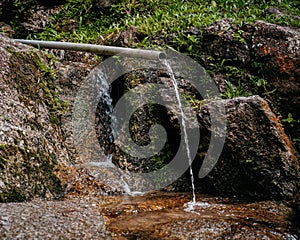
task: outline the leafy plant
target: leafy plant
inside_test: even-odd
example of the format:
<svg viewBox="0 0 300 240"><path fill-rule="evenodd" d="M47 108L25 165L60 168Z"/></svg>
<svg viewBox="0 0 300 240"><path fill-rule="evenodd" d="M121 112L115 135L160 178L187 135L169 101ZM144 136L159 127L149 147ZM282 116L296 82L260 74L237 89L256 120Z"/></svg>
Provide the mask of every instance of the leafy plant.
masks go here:
<svg viewBox="0 0 300 240"><path fill-rule="evenodd" d="M242 33L243 35L243 30L238 30L231 35L238 41L243 44L246 44L246 40L243 38Z"/></svg>
<svg viewBox="0 0 300 240"><path fill-rule="evenodd" d="M241 86L240 81L238 81L238 86L236 87L234 87L232 83L226 80L225 79L226 87L226 91L222 94L222 98L223 97L227 99L231 99L236 97L245 96L249 96L249 94L243 90Z"/></svg>
<svg viewBox="0 0 300 240"><path fill-rule="evenodd" d="M291 113L289 113L287 118L285 118L280 121L285 122L289 124L290 124L291 127L293 127L295 123L300 123L300 119L298 120L294 119Z"/></svg>

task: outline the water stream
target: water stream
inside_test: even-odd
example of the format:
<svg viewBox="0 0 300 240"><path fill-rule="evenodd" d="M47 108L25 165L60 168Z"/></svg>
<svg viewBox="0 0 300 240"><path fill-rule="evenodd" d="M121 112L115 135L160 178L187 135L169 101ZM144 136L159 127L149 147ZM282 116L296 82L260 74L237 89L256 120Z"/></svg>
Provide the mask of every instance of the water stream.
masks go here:
<svg viewBox="0 0 300 240"><path fill-rule="evenodd" d="M199 215L201 214L195 210L198 208L204 208L209 206L209 203L200 201L201 202L197 202L196 197L195 191L194 176L192 168L192 161L193 161L191 157L189 141L187 132L186 121L186 117L183 111L182 105L179 93L178 86L174 73L170 64L167 59L164 59L163 62L164 64L167 68L168 73L172 81L172 82L176 96L177 101L181 116L181 122L183 130L183 133L186 150L189 166L190 176L191 180L192 194L192 201L186 202L184 205L184 211L194 213Z"/></svg>
<svg viewBox="0 0 300 240"><path fill-rule="evenodd" d="M170 64L167 59L164 59L163 62L166 67L167 67L168 73L172 81L173 87L174 85L174 90L176 95L177 103L178 101L178 106L180 110L181 118L181 122L183 130L183 134L185 143L186 151L189 163L189 167L191 180L192 192L193 196L192 201L193 202L189 203L189 207L191 210L196 203L195 187L194 182L194 177L192 169L192 162L189 145L189 141L187 131L185 119L185 115L182 108L182 105L179 93L178 86L175 76Z"/></svg>

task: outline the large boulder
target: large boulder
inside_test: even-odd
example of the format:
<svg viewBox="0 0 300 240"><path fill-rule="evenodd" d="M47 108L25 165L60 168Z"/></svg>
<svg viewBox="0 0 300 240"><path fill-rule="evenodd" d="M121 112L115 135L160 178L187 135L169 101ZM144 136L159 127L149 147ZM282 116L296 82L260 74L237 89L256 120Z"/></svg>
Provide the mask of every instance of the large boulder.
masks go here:
<svg viewBox="0 0 300 240"><path fill-rule="evenodd" d="M241 97L228 100L224 100L208 103L199 108L198 112L199 122L202 134L200 138L205 140L201 142L199 149L205 149L205 145L209 144L211 128L210 121L209 109L217 109L220 104L225 104L227 127L225 144L221 155L213 169L205 179L199 181L199 184L209 184L211 188L219 193L227 195L235 195L260 199L291 199L296 193L299 180L299 164L295 155L295 152L290 141L284 132L283 128L279 120L269 107L266 101L257 95L250 97ZM201 156L194 163L199 166ZM200 151L197 156L206 155Z"/></svg>
<svg viewBox="0 0 300 240"><path fill-rule="evenodd" d="M0 34L0 137L0 201L19 201L31 199L36 196L45 197L54 197L61 194L62 188L59 180L54 174L55 167L57 163L66 164L69 158L65 147L62 142L63 137L59 127L60 121L60 115L64 110L64 104L58 98L56 94L56 89L53 83L55 77L55 73L48 64L47 59L42 53L27 46L19 44Z"/></svg>

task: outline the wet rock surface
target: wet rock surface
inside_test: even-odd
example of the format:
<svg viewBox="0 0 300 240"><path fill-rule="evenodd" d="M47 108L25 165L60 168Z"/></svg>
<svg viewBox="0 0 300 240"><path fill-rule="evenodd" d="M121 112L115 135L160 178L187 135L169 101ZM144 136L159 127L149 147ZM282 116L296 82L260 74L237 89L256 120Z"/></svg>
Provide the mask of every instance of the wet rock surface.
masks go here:
<svg viewBox="0 0 300 240"><path fill-rule="evenodd" d="M131 238L146 239L187 239L191 238L206 239L249 239L253 238L266 239L275 239L279 238L288 239L297 239L297 236L288 230L291 226L287 219L289 215L290 209L282 205L270 202L244 203L233 200L203 196L197 196L198 201L198 205L193 211L189 212L185 210L185 206L190 199L188 195L177 193L154 193L139 197L124 197L119 201L101 209L104 215L108 216L109 221L107 227L111 231L115 234L116 238L125 239Z"/></svg>
<svg viewBox="0 0 300 240"><path fill-rule="evenodd" d="M64 188L66 195L71 195L76 197L80 196L95 197L113 195L120 195L125 193L122 183L119 178L119 175L117 179L113 172L116 170L112 169L104 169L100 167L84 166L61 166L57 174ZM104 178L112 180L109 182L104 180ZM110 184L104 184L108 182Z"/></svg>
<svg viewBox="0 0 300 240"><path fill-rule="evenodd" d="M191 195L184 193L169 193L153 192L143 196L93 197L69 195L62 201L35 201L24 203L12 203L0 204L0 231L1 239L15 239L19 238L28 239L157 239L187 239L191 238L208 239L298 239L290 220L291 209L280 203L268 202L241 202L235 199L218 198L202 195L197 195L198 205L193 211L186 211L186 204L190 201Z"/></svg>
<svg viewBox="0 0 300 240"><path fill-rule="evenodd" d="M62 132L63 141L69 156L69 164L73 164L82 163L79 158L78 154L74 145L74 141L72 119L75 98L78 91L81 85L85 80L92 68L96 66L96 63L92 60L92 56L89 61L85 62L83 56L76 54L73 52L66 52L64 56L61 61L56 63L54 67L57 73L57 76L55 80L55 84L60 90L58 96L60 100L68 103L68 106L64 110L60 118L60 128ZM78 58L82 60L82 62L77 62ZM59 52L52 53L59 55ZM71 58L74 61L70 61Z"/></svg>

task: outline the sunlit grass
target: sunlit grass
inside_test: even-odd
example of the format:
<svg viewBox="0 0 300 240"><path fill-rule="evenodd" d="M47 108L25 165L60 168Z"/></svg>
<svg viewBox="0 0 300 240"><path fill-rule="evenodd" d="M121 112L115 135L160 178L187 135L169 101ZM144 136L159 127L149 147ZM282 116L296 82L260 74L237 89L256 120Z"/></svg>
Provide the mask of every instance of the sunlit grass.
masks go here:
<svg viewBox="0 0 300 240"><path fill-rule="evenodd" d="M294 14L300 16L299 4L297 0L292 1L284 0L279 1L233 0L226 1L220 0L214 0L210 1L204 0L185 1L171 0L153 0L149 1L145 0L123 0L106 11L95 9L95 0L68 0L63 7L62 11L52 17L50 26L40 33L28 36L31 38L46 40L54 40L78 42L93 43L97 42L106 35L114 32L118 32L129 26L137 27L138 31L142 32L145 36L144 40L135 47L171 47L177 50L183 50L191 53L196 50L190 46L195 46L201 39L201 31L215 21L225 18L230 18L236 24L241 26L245 24L251 24L258 20L264 20L269 22L300 27L300 20L287 15ZM277 16L266 14L266 10L272 6L287 11L288 14L283 16ZM200 33L196 36L185 32L192 27L198 29ZM70 23L77 25L69 30L67 29Z"/></svg>

